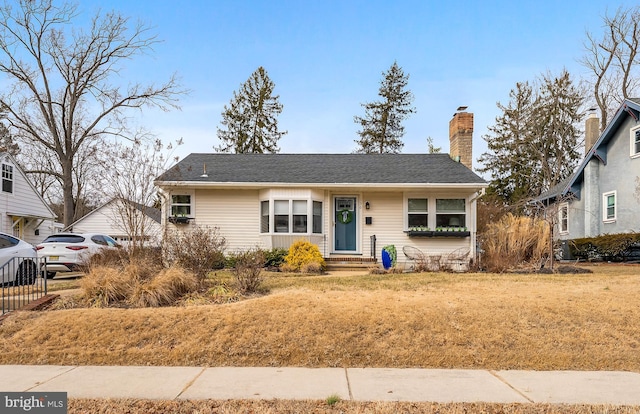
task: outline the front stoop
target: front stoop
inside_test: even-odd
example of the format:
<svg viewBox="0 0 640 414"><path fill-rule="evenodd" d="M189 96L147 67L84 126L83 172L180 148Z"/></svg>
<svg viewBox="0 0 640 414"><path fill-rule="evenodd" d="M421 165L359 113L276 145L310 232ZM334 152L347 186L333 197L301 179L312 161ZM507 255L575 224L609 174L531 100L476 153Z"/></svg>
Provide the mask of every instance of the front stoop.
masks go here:
<svg viewBox="0 0 640 414"><path fill-rule="evenodd" d="M358 271L365 271L377 266L378 266L377 260L373 258L355 257L351 257L347 256L343 257L339 256L329 257L324 259L327 266L327 271L349 270Z"/></svg>

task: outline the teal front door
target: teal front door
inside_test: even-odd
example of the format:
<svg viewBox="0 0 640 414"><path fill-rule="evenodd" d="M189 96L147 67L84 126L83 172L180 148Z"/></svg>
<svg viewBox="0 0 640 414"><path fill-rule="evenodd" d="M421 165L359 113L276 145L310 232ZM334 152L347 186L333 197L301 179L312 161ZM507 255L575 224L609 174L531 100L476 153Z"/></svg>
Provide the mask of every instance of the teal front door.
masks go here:
<svg viewBox="0 0 640 414"><path fill-rule="evenodd" d="M355 197L336 197L334 209L335 213L335 252L355 252L357 249L357 222L356 199Z"/></svg>

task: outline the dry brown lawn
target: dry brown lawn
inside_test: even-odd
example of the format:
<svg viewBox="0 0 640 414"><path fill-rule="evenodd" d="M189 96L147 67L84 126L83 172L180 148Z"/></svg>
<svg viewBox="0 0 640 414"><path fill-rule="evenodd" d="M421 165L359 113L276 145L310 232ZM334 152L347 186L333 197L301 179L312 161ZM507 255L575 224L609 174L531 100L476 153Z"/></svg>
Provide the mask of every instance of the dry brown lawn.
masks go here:
<svg viewBox="0 0 640 414"><path fill-rule="evenodd" d="M0 328L0 364L154 365L195 366L400 367L563 370L619 370L640 371L640 266L592 266L596 273L584 275L433 274L285 277L273 274L268 277L269 294L229 304L146 309L88 308L38 312L20 312L8 318Z"/></svg>
<svg viewBox="0 0 640 414"><path fill-rule="evenodd" d="M430 273L425 274L297 276L269 274L265 283L270 293L233 303L147 309L87 308L15 313L0 326L0 364L233 366L380 367L564 370L613 370L640 371L640 265L603 265L590 267L595 273L574 275L470 274ZM635 413L640 407L528 404L361 403L341 400L333 407L322 401L174 401L71 399L69 413L243 413L247 412L380 413L404 412L411 413ZM216 278L229 278L222 272Z"/></svg>

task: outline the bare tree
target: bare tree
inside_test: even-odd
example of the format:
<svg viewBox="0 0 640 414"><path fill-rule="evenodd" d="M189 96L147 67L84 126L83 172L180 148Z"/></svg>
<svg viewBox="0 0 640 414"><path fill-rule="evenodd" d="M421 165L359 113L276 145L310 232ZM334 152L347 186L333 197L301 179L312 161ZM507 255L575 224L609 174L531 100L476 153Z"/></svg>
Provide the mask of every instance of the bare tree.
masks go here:
<svg viewBox="0 0 640 414"><path fill-rule="evenodd" d="M600 128L602 132L623 100L631 97L638 92L640 81L638 66L640 59L638 55L640 43L640 5L629 8L618 8L614 16L607 15L603 18L604 30L601 37L589 32L586 35L585 47L586 53L580 62L591 72L590 86L592 87L593 97L601 113L601 121Z"/></svg>
<svg viewBox="0 0 640 414"><path fill-rule="evenodd" d="M110 182L108 186L114 205L114 215L111 219L114 225L125 234L129 240L129 248L130 254L134 255L142 248L157 241L161 238L161 232L158 225L154 223L153 217L154 205L158 196L157 189L154 184L154 179L168 168L168 164L178 160L171 155L177 146L183 144L181 139L174 144L170 144L165 147L159 139L152 144L139 141L129 145L118 144L110 153L113 165L110 176Z"/></svg>
<svg viewBox="0 0 640 414"><path fill-rule="evenodd" d="M117 84L117 76L124 62L151 50L157 40L142 23L132 24L128 19L115 12L105 14L97 13L88 24L88 29L74 29L71 24L79 20L76 6L69 3L54 5L52 0L20 0L16 2L5 2L0 8L0 71L11 83L9 90L0 97L0 103L7 111L8 128L17 141L38 149L56 162L35 166L38 173L53 176L60 183L64 213L64 224L68 225L76 218L77 188L82 161L81 154L90 154L95 142L120 138L133 139L126 123L128 110L149 106L167 110L177 107L176 99L182 92L174 75L162 85L145 85L134 83L124 86Z"/></svg>

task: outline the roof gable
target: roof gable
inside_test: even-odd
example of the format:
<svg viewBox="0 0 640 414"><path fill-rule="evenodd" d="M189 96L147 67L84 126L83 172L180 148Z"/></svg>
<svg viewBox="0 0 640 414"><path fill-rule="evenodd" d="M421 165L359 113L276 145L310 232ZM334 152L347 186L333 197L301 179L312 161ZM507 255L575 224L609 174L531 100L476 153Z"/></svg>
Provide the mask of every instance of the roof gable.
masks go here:
<svg viewBox="0 0 640 414"><path fill-rule="evenodd" d="M47 220L48 219L56 220L56 215L37 190L31 181L21 167L10 153L6 152L0 152L0 161L11 164L14 168L14 175L16 171L22 177L22 182L26 184L39 202L41 203L41 206L48 214ZM15 177L13 182L16 182Z"/></svg>
<svg viewBox="0 0 640 414"><path fill-rule="evenodd" d="M609 124L596 141L574 173L564 182L560 185L539 198L540 199L548 199L566 195L570 192L579 198L582 184L584 177L584 170L590 161L594 158L606 165L608 161L607 157L608 145L611 140L616 136L620 127L629 116L638 121L640 118L640 98L633 98L631 99L625 99Z"/></svg>
<svg viewBox="0 0 640 414"><path fill-rule="evenodd" d="M151 219L157 223L161 223L161 211L154 207L149 207L126 199L122 199L122 201L136 209L140 211ZM112 199L101 206L91 211L73 223L69 225L66 229L72 228L85 220L95 214L109 208L109 207L118 200L116 198L112 198Z"/></svg>
<svg viewBox="0 0 640 414"><path fill-rule="evenodd" d="M278 183L311 184L470 184L486 185L486 181L462 164L451 159L448 154L225 154L221 153L211 154L195 153L188 156L156 179L158 184L175 182L220 183L252 183L259 184Z"/></svg>

